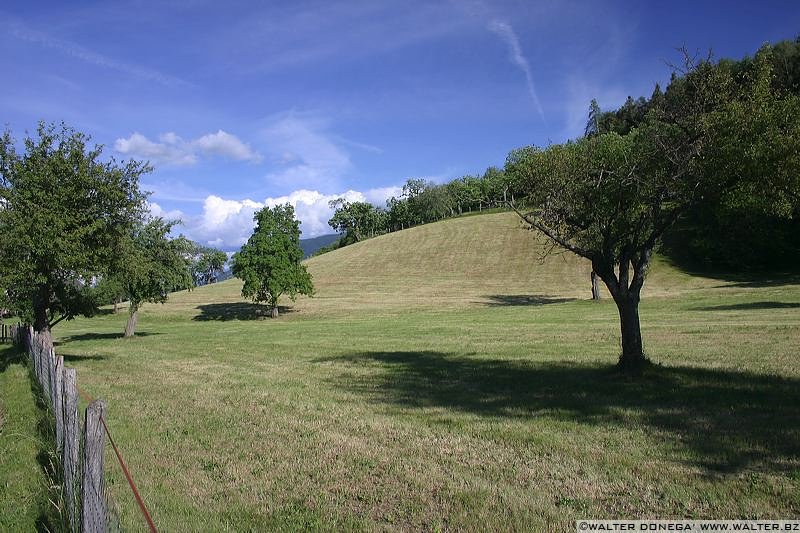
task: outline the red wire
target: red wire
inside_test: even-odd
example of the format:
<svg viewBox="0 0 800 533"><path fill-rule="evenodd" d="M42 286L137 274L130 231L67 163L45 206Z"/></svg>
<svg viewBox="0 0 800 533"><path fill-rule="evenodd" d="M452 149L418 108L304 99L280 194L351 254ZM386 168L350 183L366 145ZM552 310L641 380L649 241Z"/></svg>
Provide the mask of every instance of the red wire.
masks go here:
<svg viewBox="0 0 800 533"><path fill-rule="evenodd" d="M147 509L129 472L125 462L107 426L103 416L101 416L100 420L107 435L120 465L132 491L138 505L146 520L150 530L153 533L157 533L157 530ZM79 387L77 387L79 394L87 401L91 402L92 398Z"/></svg>

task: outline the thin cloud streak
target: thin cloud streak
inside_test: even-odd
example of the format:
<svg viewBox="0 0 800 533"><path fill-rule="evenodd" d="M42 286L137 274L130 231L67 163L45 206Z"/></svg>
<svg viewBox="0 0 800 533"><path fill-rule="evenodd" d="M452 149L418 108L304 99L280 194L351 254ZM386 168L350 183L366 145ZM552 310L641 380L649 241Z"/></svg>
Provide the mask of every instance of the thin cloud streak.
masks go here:
<svg viewBox="0 0 800 533"><path fill-rule="evenodd" d="M522 52L517 35L513 29L508 23L498 20L493 20L488 24L488 29L503 39L508 47L511 61L520 68L525 75L528 91L537 110L543 121L546 121L544 113L536 91L532 73L529 62Z"/></svg>
<svg viewBox="0 0 800 533"><path fill-rule="evenodd" d="M18 39L60 52L64 54L96 66L122 72L145 81L152 81L171 88L182 88L193 87L193 85L179 78L165 74L152 69L116 60L72 42L54 37L48 34L28 27L18 22L9 21L0 24L0 28L4 26L8 34Z"/></svg>

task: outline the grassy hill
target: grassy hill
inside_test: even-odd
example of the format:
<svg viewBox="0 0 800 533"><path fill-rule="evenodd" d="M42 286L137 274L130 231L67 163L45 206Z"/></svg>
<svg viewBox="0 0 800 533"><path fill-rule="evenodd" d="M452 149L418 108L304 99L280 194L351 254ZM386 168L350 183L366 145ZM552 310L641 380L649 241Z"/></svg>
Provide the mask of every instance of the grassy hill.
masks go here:
<svg viewBox="0 0 800 533"><path fill-rule="evenodd" d="M613 372L619 348L617 312L610 298L589 302L589 265L568 255L552 255L540 264L543 243L520 227L513 215L502 213L450 220L372 239L308 260L318 295L300 299L278 320L260 318L253 305L239 298L240 282L232 280L169 296L168 304L144 306L137 339L120 339L126 317L112 314L58 325L56 350L77 370L81 388L109 402L108 422L158 526L164 530L509 530L574 531L575 518L800 517L800 311L800 286L795 279L722 280L694 277L657 261L647 282L641 311L645 349L660 364L635 381ZM124 528L138 530L143 524L123 477L108 456L108 483Z"/></svg>
<svg viewBox="0 0 800 533"><path fill-rule="evenodd" d="M524 228L514 213L496 213L447 220L373 238L307 260L317 293L312 299L302 297L290 308L301 314L326 314L349 310L457 308L483 306L508 302L529 303L586 299L590 296L590 265L587 261L567 253L546 254L550 246L545 238ZM663 296L711 286L718 281L687 275L656 259L644 290L644 296ZM240 302L241 282L230 280L220 284L174 295L162 310L185 312L204 304Z"/></svg>

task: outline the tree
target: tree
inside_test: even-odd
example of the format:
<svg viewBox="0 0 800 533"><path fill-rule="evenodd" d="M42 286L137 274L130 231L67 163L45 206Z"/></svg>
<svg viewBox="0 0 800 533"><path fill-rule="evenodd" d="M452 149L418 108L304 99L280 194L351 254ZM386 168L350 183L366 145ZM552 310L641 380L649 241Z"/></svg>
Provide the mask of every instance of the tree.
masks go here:
<svg viewBox="0 0 800 533"><path fill-rule="evenodd" d="M193 255L193 262L192 271L195 285L204 285L214 283L223 271L228 258L226 253L213 248L196 245Z"/></svg>
<svg viewBox="0 0 800 533"><path fill-rule="evenodd" d="M134 336L140 307L144 302L165 303L170 292L192 285L191 264L189 259L192 243L183 237L172 239L168 235L177 221L166 221L158 216L139 226L129 235L124 248L123 265L111 276L122 286L125 296L129 301L129 315L124 332L125 338Z"/></svg>
<svg viewBox="0 0 800 533"><path fill-rule="evenodd" d="M101 162L102 146L89 147L90 138L64 125L57 126L39 123L35 137L26 137L23 154L17 153L11 133L7 130L0 140L0 226L4 232L0 244L0 279L7 292L14 310L22 319L31 320L36 331L49 334L51 328L61 320L94 313L97 308L88 288L92 280L113 270L120 255L120 244L136 222L143 216L145 195L140 192L138 182L139 176L151 170L147 164L134 161L119 163L113 160Z"/></svg>
<svg viewBox="0 0 800 533"><path fill-rule="evenodd" d="M250 298L255 302L266 302L270 308L272 318L278 318L278 303L281 295L286 294L294 301L297 294L312 296L314 291L311 277L302 261L303 253L299 243L300 232L299 224L294 215L294 209L289 203L271 208L266 206L255 214L256 229L247 242L232 258L232 273L244 282L242 292L243 297Z"/></svg>
<svg viewBox="0 0 800 533"><path fill-rule="evenodd" d="M389 231L398 231L413 226L408 199L392 197L387 202L388 216L387 224Z"/></svg>
<svg viewBox="0 0 800 533"><path fill-rule="evenodd" d="M737 197L740 190L758 186L774 208L788 214L797 198L800 163L797 156L800 139L800 99L775 93L770 86L768 50L756 57L759 66L744 86L733 85L730 70L705 61L691 66L683 77L674 79L665 96L665 109L654 108L624 136L613 131L542 149L530 147L511 152L505 168L526 185L532 212L516 211L526 222L549 237L555 244L590 260L594 271L602 278L617 306L620 318L622 352L619 363L626 371L640 368L645 362L638 312L641 291L653 251L666 230L702 197L724 191ZM681 104L667 108L671 98Z"/></svg>
<svg viewBox="0 0 800 533"><path fill-rule="evenodd" d="M385 230L385 216L381 210L366 202L349 202L343 198L338 198L329 202L329 207L336 209L334 215L327 223L337 232L345 234L343 245L361 241L368 236L372 237Z"/></svg>
<svg viewBox="0 0 800 533"><path fill-rule="evenodd" d="M596 99L592 99L590 103L590 107L587 121L584 132L584 136L589 137L599 134L601 132L600 125L600 119L602 112L600 107Z"/></svg>

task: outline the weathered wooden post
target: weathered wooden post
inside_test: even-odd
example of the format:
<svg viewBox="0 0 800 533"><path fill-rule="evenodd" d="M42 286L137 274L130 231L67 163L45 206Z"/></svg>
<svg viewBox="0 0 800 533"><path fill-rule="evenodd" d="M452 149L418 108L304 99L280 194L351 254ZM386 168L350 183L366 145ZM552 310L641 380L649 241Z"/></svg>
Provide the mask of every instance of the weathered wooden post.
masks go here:
<svg viewBox="0 0 800 533"><path fill-rule="evenodd" d="M50 404L54 411L56 410L55 395L56 369L56 358L54 350L50 347L46 352L47 363L49 372L47 387L48 385L48 395L50 400Z"/></svg>
<svg viewBox="0 0 800 533"><path fill-rule="evenodd" d="M53 409L55 417L56 427L56 446L57 452L61 452L63 448L64 427L63 422L64 417L63 402L63 366L64 364L63 357L57 356L55 363L55 373L53 395Z"/></svg>
<svg viewBox="0 0 800 533"><path fill-rule="evenodd" d="M600 300L599 280L598 282L599 277L593 269L591 273L592 295L592 300Z"/></svg>
<svg viewBox="0 0 800 533"><path fill-rule="evenodd" d="M40 387L43 387L44 375L44 361L42 357L41 350L37 338L33 336L31 343L31 350L35 361L37 380Z"/></svg>
<svg viewBox="0 0 800 533"><path fill-rule="evenodd" d="M106 532L106 502L104 492L104 478L103 474L105 437L101 420L105 410L105 403L101 400L93 400L87 408L85 415L85 433L83 463L82 490L83 494L82 503L82 517L81 532L86 533Z"/></svg>
<svg viewBox="0 0 800 533"><path fill-rule="evenodd" d="M78 505L77 497L79 493L78 480L79 436L78 403L78 398L75 369L63 369L63 410L64 440L62 460L64 471L64 479L66 506L68 511L69 521L72 531L78 531L77 515Z"/></svg>

